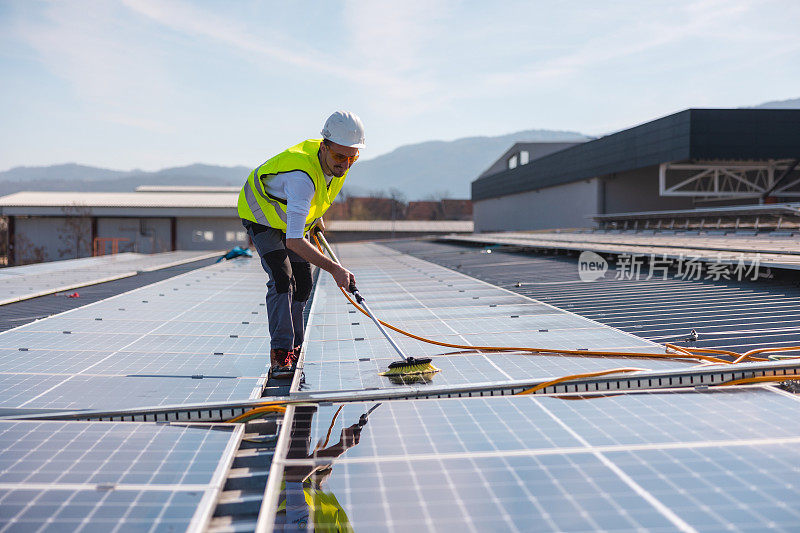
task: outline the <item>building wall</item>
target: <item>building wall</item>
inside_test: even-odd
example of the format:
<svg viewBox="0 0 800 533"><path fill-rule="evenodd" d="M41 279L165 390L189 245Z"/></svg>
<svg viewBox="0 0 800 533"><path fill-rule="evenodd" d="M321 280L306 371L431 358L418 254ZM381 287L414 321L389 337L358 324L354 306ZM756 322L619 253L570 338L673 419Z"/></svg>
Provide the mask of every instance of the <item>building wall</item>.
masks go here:
<svg viewBox="0 0 800 533"><path fill-rule="evenodd" d="M218 250L229 249L237 245L247 245L248 239L240 218L185 218L177 218L176 229L176 246L178 250Z"/></svg>
<svg viewBox="0 0 800 533"><path fill-rule="evenodd" d="M171 229L171 222L169 218L112 218L98 217L97 224L97 237L118 238L125 238L129 240L118 244L118 252L157 253L171 251L172 242ZM106 245L106 253L111 253L111 243Z"/></svg>
<svg viewBox="0 0 800 533"><path fill-rule="evenodd" d="M692 199L688 197L659 196L658 165L650 167L603 177L602 182L604 200L601 204L600 213L614 213L682 209L690 209L694 207Z"/></svg>
<svg viewBox="0 0 800 533"><path fill-rule="evenodd" d="M557 186L474 202L474 216L475 232L589 227L594 223L589 217L597 213L600 198L599 180L591 179Z"/></svg>
<svg viewBox="0 0 800 533"><path fill-rule="evenodd" d="M36 262L87 257L92 255L91 230L91 219L87 218L47 217L15 217L14 226L14 264L18 265Z"/></svg>
<svg viewBox="0 0 800 533"><path fill-rule="evenodd" d="M14 265L92 256L92 218L42 217L28 217L16 216L14 222ZM172 246L171 219L164 217L97 217L97 237L124 238L129 240L118 244L118 252L156 253L170 251ZM177 250L218 250L229 249L236 245L248 245L248 239L239 218L192 218L184 217L176 219L176 235L175 242ZM112 243L106 243L104 252L111 254Z"/></svg>

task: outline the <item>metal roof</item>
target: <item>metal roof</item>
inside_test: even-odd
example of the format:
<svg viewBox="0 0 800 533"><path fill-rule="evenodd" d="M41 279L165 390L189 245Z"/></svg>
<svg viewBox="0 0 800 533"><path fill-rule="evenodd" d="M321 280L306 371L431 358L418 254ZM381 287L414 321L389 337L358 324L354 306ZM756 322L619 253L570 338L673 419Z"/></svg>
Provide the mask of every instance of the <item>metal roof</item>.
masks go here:
<svg viewBox="0 0 800 533"><path fill-rule="evenodd" d="M455 233L472 232L474 228L473 221L451 221L447 220L429 221L404 220L392 221L378 220L374 221L332 220L326 222L326 227L329 231L356 232L414 232Z"/></svg>
<svg viewBox="0 0 800 533"><path fill-rule="evenodd" d="M617 219L636 219L662 217L677 217L681 218L692 217L727 217L743 215L766 215L775 217L786 216L796 217L800 216L800 203L785 203L783 204L764 204L733 206L707 207L684 210L674 210L597 214L591 217L596 220Z"/></svg>
<svg viewBox="0 0 800 533"><path fill-rule="evenodd" d="M472 200L476 201L657 165L662 163L689 160L761 160L800 157L800 110L748 109L688 109L671 115L539 158L523 166L493 175L479 178L472 182Z"/></svg>
<svg viewBox="0 0 800 533"><path fill-rule="evenodd" d="M230 192L234 192L238 193L241 187L229 186L187 186L165 185L143 185L135 188L135 192L180 192L203 193L212 193L217 192L221 193Z"/></svg>
<svg viewBox="0 0 800 533"><path fill-rule="evenodd" d="M0 198L0 208L11 207L53 207L76 206L97 207L163 207L168 208L177 207L194 208L198 207L221 208L230 207L235 209L238 197L237 193L160 192L53 192L23 191Z"/></svg>

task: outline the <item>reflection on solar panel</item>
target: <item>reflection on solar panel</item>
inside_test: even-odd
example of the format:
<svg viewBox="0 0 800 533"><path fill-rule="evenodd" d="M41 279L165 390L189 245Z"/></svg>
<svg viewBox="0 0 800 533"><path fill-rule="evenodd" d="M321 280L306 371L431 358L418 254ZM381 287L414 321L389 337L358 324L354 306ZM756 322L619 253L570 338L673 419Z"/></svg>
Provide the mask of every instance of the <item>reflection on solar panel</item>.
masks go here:
<svg viewBox="0 0 800 533"><path fill-rule="evenodd" d="M325 490L336 495L357 530L406 530L416 527L438 530L460 526L472 530L616 530L663 527L707 530L746 525L738 521L744 513L753 525L771 523L780 530L796 528L800 512L779 505L800 497L800 488L784 477L787 471L797 472L800 461L800 429L795 422L798 400L761 390L702 393L668 393L613 397L591 402L528 397L396 402L383 403L371 413L360 435L360 442L335 461ZM312 411L311 444L323 441L329 431L336 437L376 404L346 404L334 421L337 404ZM307 459L286 459L292 467L329 465L332 460L312 451ZM737 500L749 502L747 511ZM296 439L294 448L304 444Z"/></svg>

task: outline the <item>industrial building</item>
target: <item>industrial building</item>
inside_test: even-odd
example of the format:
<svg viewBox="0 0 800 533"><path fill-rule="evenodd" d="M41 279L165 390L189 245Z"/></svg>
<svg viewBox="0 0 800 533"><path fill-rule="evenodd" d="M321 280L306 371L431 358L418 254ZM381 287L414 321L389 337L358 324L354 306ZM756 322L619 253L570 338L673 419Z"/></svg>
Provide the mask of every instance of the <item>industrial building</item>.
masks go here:
<svg viewBox="0 0 800 533"><path fill-rule="evenodd" d="M686 210L696 208L789 201L800 196L800 110L750 109L689 109L616 133L540 156L514 147L472 183L475 231L533 230L560 228L587 228L596 226L595 216L634 212Z"/></svg>
<svg viewBox="0 0 800 533"><path fill-rule="evenodd" d="M210 187L146 186L128 193L82 192L21 192L0 198L0 216L7 217L8 247L8 262L12 265L129 252L149 254L169 251L222 250L238 245L247 247L249 240L237 212L238 188ZM358 240L455 232L473 232L472 221L399 221L363 221L353 224L348 221L331 221L327 228L335 233L340 228L338 240Z"/></svg>
<svg viewBox="0 0 800 533"><path fill-rule="evenodd" d="M237 193L223 192L170 192L95 193L59 192L21 192L0 198L0 214L9 218L9 239L13 264L76 258L115 252L154 253L177 250L221 250L239 244L247 244L247 236L236 213Z"/></svg>

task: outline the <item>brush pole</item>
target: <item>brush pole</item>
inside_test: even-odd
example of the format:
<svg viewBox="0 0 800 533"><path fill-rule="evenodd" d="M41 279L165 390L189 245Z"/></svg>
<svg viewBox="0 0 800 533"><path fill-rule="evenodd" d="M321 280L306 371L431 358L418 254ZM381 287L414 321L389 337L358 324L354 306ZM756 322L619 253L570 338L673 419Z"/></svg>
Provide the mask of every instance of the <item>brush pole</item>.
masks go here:
<svg viewBox="0 0 800 533"><path fill-rule="evenodd" d="M410 358L406 356L401 349L388 333L380 322L376 318L367 305L364 298L359 292L354 283L348 289L354 296L359 305L364 309L369 317L399 355L405 362ZM341 266L341 264L330 246L322 232L317 230L317 236L325 249L335 263Z"/></svg>

